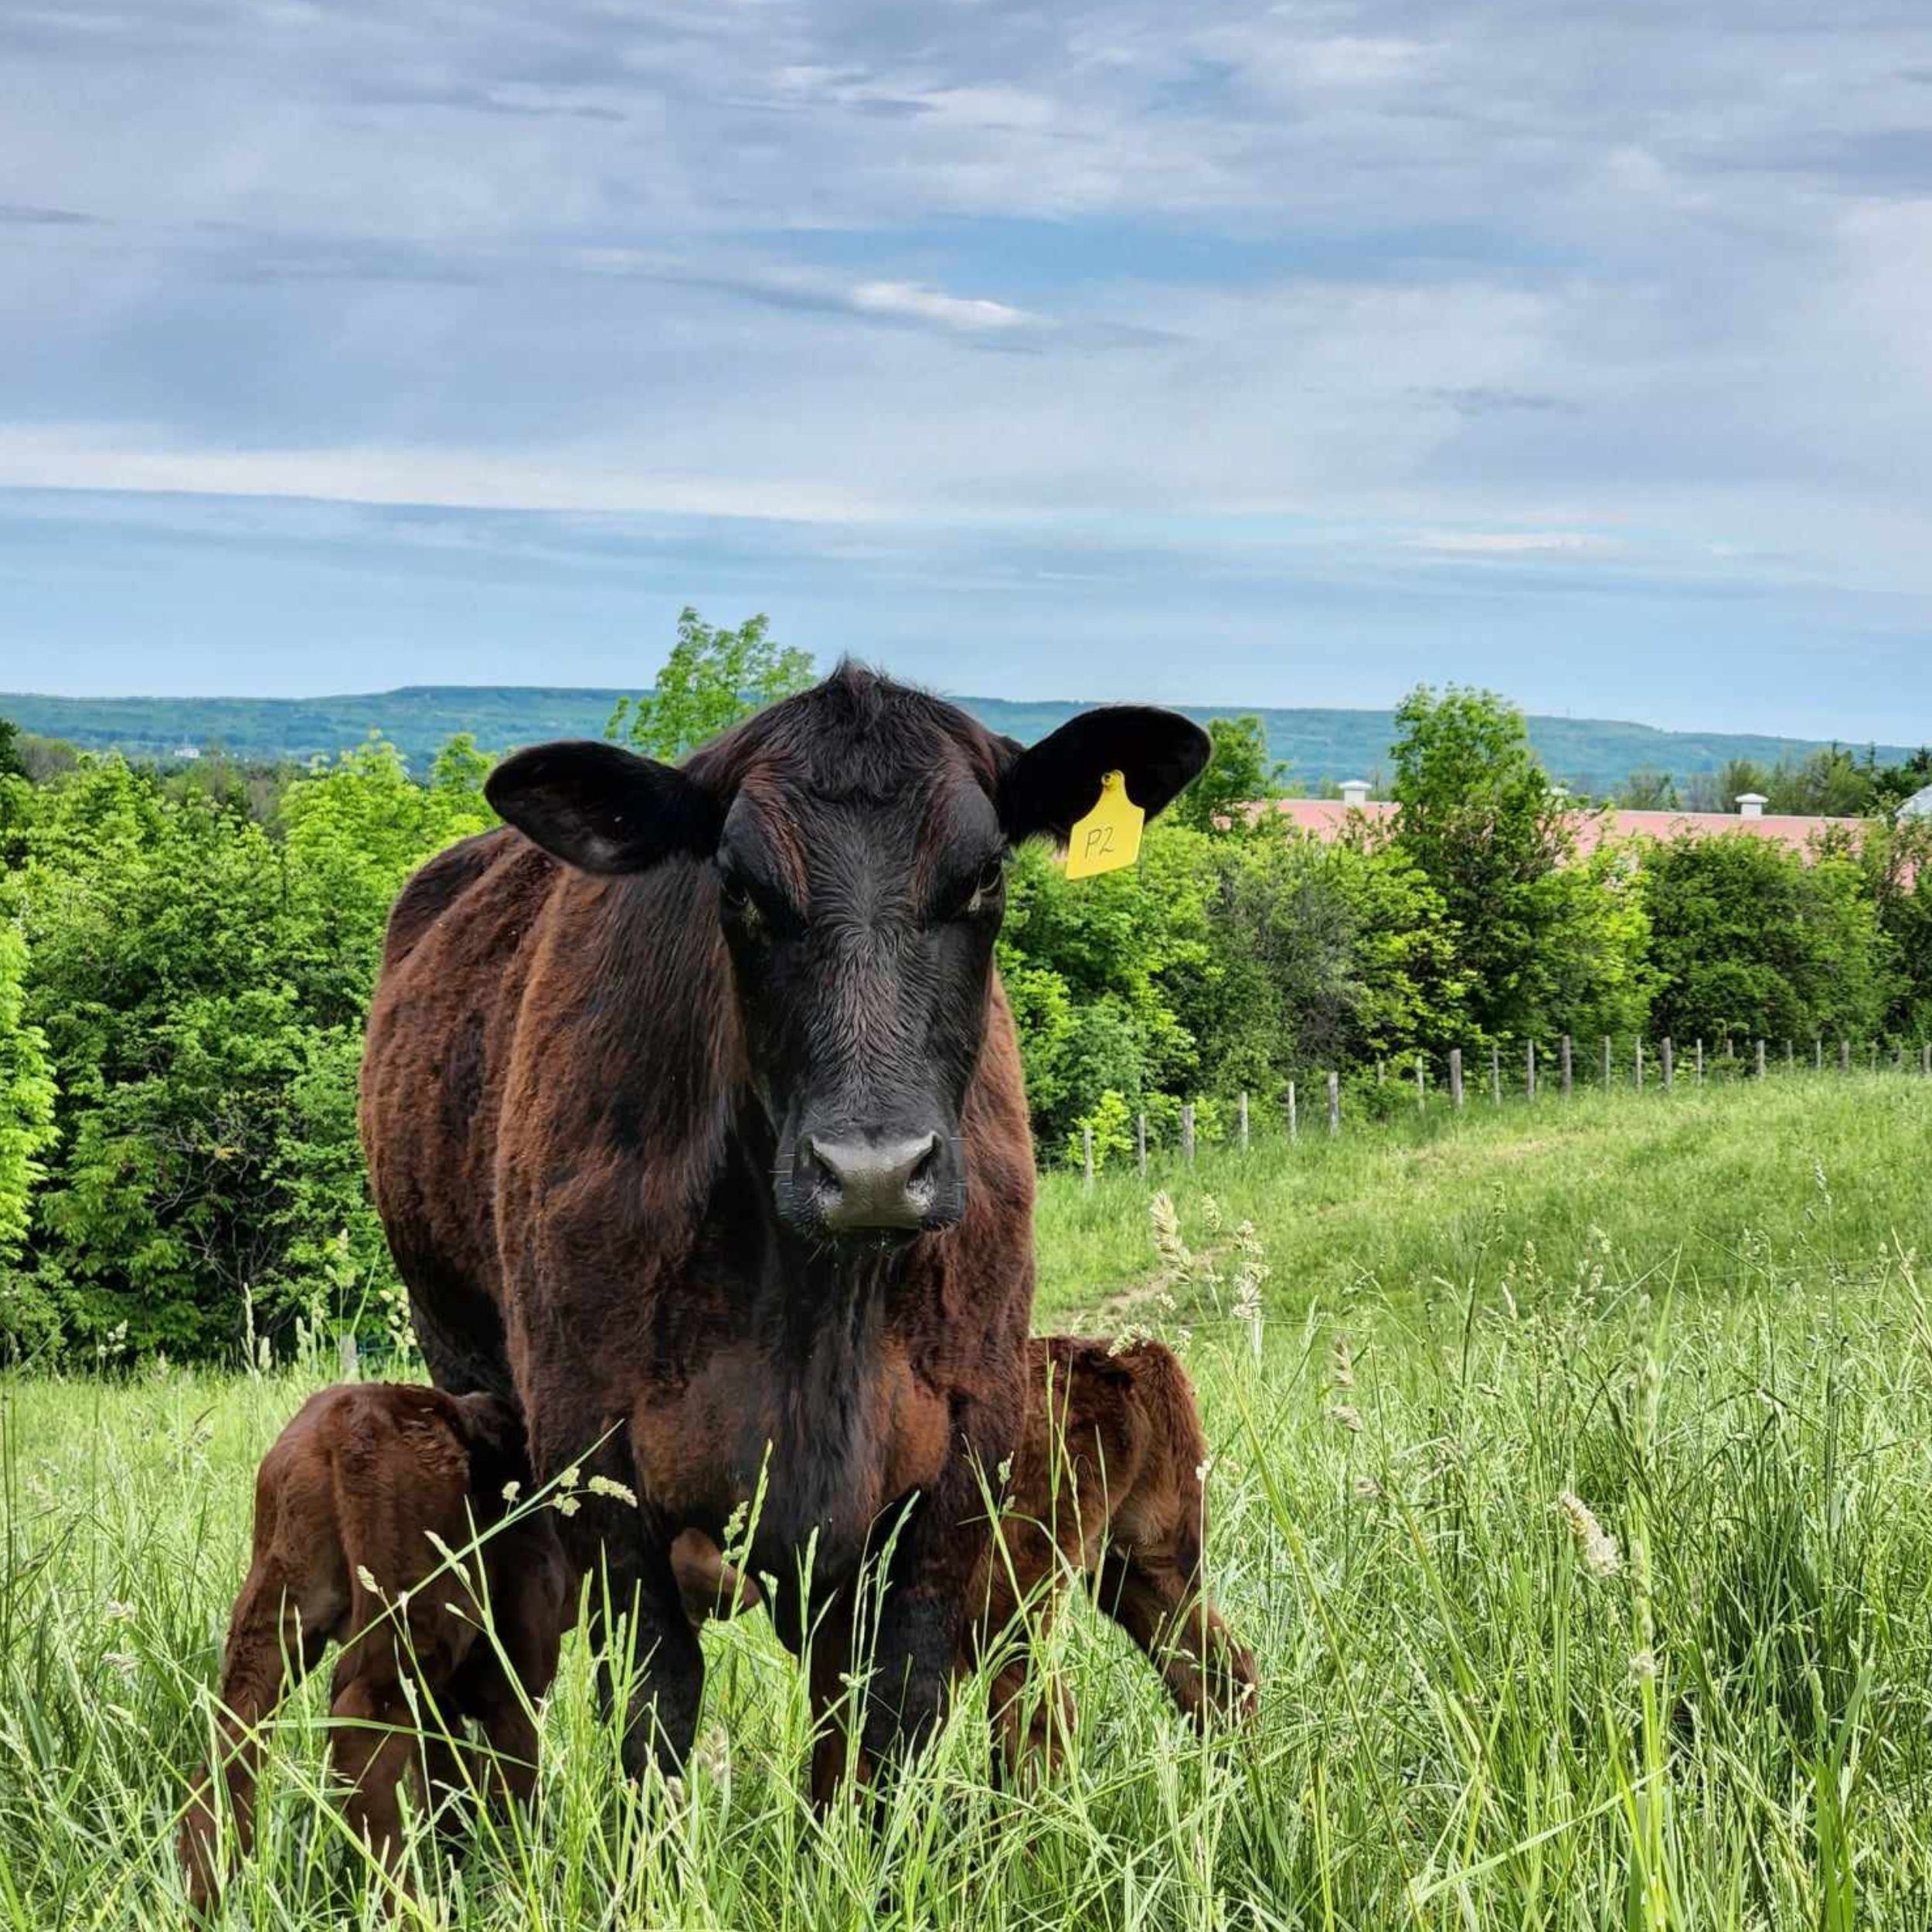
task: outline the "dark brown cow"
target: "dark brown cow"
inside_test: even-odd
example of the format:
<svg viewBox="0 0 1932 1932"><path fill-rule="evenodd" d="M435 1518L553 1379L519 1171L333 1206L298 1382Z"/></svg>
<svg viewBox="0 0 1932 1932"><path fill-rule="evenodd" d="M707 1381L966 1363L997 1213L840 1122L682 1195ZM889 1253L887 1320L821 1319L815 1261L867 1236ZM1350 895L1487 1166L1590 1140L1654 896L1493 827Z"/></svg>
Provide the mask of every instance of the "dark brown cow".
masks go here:
<svg viewBox="0 0 1932 1932"><path fill-rule="evenodd" d="M1177 1706L1196 1723L1247 1717L1256 1706L1257 1679L1252 1653L1233 1638L1206 1594L1202 1568L1206 1451L1189 1379L1170 1350L1148 1341L1118 1350L1105 1341L1058 1337L1032 1341L1027 1352L1029 1393L1022 1436L1005 1489L999 1530L971 1582L957 1665L963 1674L1018 1639L990 1685L990 1702L1007 1764L1016 1770L1031 1756L1051 1763L1073 1716L1066 1694L1049 1703L1032 1675L1025 1637L1045 1632L1056 1589L1072 1575L1087 1578L1103 1609L1123 1626L1159 1671ZM686 1531L672 1553L687 1613L693 1621L733 1614L760 1600L756 1585L724 1562L715 1543ZM823 1752L814 1774L822 1799L843 1767L833 1755Z"/></svg>
<svg viewBox="0 0 1932 1932"><path fill-rule="evenodd" d="M505 1485L529 1480L518 1417L509 1403L488 1394L457 1397L422 1387L371 1384L328 1389L311 1398L267 1452L257 1478L251 1566L232 1611L220 1678L217 1760L197 1777L180 1832L180 1852L192 1903L206 1906L219 1886L219 1838L212 1787L218 1765L226 1785L236 1851L250 1850L261 1727L293 1684L315 1666L331 1641L342 1645L332 1687L331 1760L349 1782L348 1820L379 1856L393 1861L401 1848L400 1785L419 1779L425 1752L433 1784L479 1790L486 1778L515 1798L526 1796L533 1781L538 1736L528 1706L551 1682L568 1604L566 1570L548 1509L505 1522ZM482 1727L492 1756L464 1767L454 1741L469 1718ZM440 1716L421 1739L406 1683L423 1713ZM463 1575L446 1569L435 1538L464 1565ZM497 1643L478 1633L486 1607Z"/></svg>
<svg viewBox="0 0 1932 1932"><path fill-rule="evenodd" d="M611 1602L634 1607L638 1687L623 1740L626 1764L681 1764L696 1729L703 1669L668 1555L685 1527L712 1536L764 1484L753 1566L786 1580L774 1617L791 1648L849 1619L862 1556L896 1526L862 1742L868 1763L923 1736L944 1704L968 1584L987 1540L978 1484L1018 1441L1032 1287L1032 1160L1013 1028L992 967L1009 851L1033 835L1063 838L1117 770L1135 803L1158 812L1205 762L1206 735L1173 714L1126 707L1082 713L1030 750L990 733L956 706L845 667L823 683L756 716L672 769L597 743L538 747L498 768L488 796L512 827L457 845L417 873L393 910L363 1069L362 1128L377 1202L438 1385L515 1397L539 1478L580 1461L636 1490L641 1508L594 1498L563 1529L574 1561L607 1566ZM815 1700L830 1709L842 1687L815 1667Z"/></svg>

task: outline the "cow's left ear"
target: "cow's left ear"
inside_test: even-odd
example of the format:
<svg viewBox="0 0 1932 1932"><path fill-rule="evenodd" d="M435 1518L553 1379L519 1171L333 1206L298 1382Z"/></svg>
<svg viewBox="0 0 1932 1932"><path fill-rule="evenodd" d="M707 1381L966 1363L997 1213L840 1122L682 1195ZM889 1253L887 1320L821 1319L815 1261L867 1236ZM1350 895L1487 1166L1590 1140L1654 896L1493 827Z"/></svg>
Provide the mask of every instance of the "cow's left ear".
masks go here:
<svg viewBox="0 0 1932 1932"><path fill-rule="evenodd" d="M503 761L485 779L485 797L502 817L550 855L584 871L606 874L643 871L676 853L704 854L715 849L723 818L715 798L683 771L599 741L563 741L532 747Z"/></svg>
<svg viewBox="0 0 1932 1932"><path fill-rule="evenodd" d="M1014 845L1038 835L1064 843L1073 826L1096 804L1107 773L1121 771L1129 798L1151 818L1166 807L1203 768L1210 753L1210 740L1200 726L1177 713L1158 709L1124 706L1100 708L1078 714L1041 741L1021 752L1005 768L1001 783L1000 814L1008 838Z"/></svg>

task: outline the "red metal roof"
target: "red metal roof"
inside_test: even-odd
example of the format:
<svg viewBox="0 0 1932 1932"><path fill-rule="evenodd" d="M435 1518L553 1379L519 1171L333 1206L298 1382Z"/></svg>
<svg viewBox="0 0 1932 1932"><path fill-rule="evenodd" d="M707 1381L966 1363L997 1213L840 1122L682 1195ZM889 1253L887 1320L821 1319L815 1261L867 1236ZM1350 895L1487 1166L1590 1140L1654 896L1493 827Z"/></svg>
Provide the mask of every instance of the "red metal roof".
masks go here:
<svg viewBox="0 0 1932 1932"><path fill-rule="evenodd" d="M1803 852L1810 849L1815 839L1832 828L1842 828L1855 841L1862 837L1866 821L1859 819L1778 815L1753 818L1734 814L1686 811L1613 810L1607 814L1578 811L1570 817L1580 853L1591 851L1605 838L1647 838L1665 841L1682 835L1716 836L1734 833L1770 840ZM1276 811L1301 828L1329 841L1341 837L1352 821L1374 826L1394 819L1399 808L1391 801L1376 801L1354 808L1338 801L1283 799L1274 801Z"/></svg>

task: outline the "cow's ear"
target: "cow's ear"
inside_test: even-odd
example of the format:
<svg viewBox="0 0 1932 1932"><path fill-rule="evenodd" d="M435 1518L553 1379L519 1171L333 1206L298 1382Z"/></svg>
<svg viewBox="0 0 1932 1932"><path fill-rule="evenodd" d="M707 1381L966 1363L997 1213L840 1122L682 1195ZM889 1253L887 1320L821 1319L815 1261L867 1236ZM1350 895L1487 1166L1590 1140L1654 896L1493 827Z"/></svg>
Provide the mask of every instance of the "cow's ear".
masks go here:
<svg viewBox="0 0 1932 1932"><path fill-rule="evenodd" d="M1096 804L1107 773L1122 772L1128 798L1151 819L1196 776L1208 760L1211 741L1200 726L1179 714L1158 709L1123 706L1100 708L1078 714L1041 741L1019 753L1006 767L1001 784L1001 816L1012 843L1042 834L1063 844L1073 825Z"/></svg>
<svg viewBox="0 0 1932 1932"><path fill-rule="evenodd" d="M587 872L619 873L645 870L675 853L706 853L716 846L722 815L712 795L682 770L598 741L561 741L528 748L498 764L485 782L485 798L501 816L550 855Z"/></svg>

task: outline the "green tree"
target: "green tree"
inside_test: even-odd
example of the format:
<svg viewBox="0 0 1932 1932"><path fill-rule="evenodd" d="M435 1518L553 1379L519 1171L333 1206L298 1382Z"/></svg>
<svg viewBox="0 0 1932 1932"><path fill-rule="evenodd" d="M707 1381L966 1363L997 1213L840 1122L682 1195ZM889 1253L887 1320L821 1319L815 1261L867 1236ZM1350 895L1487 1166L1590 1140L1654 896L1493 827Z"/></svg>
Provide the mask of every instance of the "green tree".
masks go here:
<svg viewBox="0 0 1932 1932"><path fill-rule="evenodd" d="M1711 838L1687 835L1652 848L1641 875L1651 931L1651 954L1658 981L1652 1022L1658 1032L1684 1040L1723 1037L1804 1041L1821 1036L1869 1036L1879 1028L1891 997L1888 950L1858 862L1830 854L1811 864L1787 845L1742 833Z"/></svg>
<svg viewBox="0 0 1932 1932"><path fill-rule="evenodd" d="M90 758L36 794L14 885L28 940L25 1021L44 1036L57 1082L58 1145L34 1193L24 1259L2 1320L18 1338L58 1335L75 1342L124 1324L131 1343L204 1354L232 1347L243 1331L244 1298L261 1332L315 1301L341 1271L387 1280L388 1261L363 1186L354 1113L362 1029L389 904L407 874L442 845L492 822L480 790L488 761L461 739L439 757L425 784L413 781L392 747L376 741L290 780L268 824L240 784L184 785L113 758Z"/></svg>
<svg viewBox="0 0 1932 1932"><path fill-rule="evenodd" d="M1240 809L1244 804L1279 796L1287 767L1270 759L1265 727L1260 716L1250 714L1235 718L1214 718L1206 725L1212 745L1209 761L1199 775L1175 803L1168 815L1175 822L1205 832L1222 828L1240 835L1250 829L1250 817Z"/></svg>
<svg viewBox="0 0 1932 1932"><path fill-rule="evenodd" d="M1522 713L1492 693L1452 687L1440 694L1423 687L1398 709L1393 792L1400 807L1397 842L1440 897L1446 913L1473 1041L1543 1039L1604 1024L1610 1016L1641 1023L1645 986L1640 966L1643 920L1618 893L1617 872L1608 862L1573 869L1574 840L1565 803L1532 752Z"/></svg>
<svg viewBox="0 0 1932 1932"><path fill-rule="evenodd" d="M740 719L811 684L816 672L811 655L801 648L781 648L770 638L767 617L754 614L734 630L711 626L688 605L679 614L677 640L650 693L619 702L607 728L607 736L621 740L644 754L669 761L716 736Z"/></svg>
<svg viewBox="0 0 1932 1932"><path fill-rule="evenodd" d="M1623 809L1635 811L1675 811L1680 808L1679 794L1675 780L1668 771L1646 767L1631 772L1617 791L1615 803Z"/></svg>
<svg viewBox="0 0 1932 1932"><path fill-rule="evenodd" d="M1776 780L1774 772L1753 760L1733 758L1715 773L1699 774L1690 781L1687 800L1692 809L1702 812L1736 813L1739 798L1753 793L1769 798Z"/></svg>
<svg viewBox="0 0 1932 1932"><path fill-rule="evenodd" d="M1219 972L1208 934L1206 901L1212 880L1209 837L1163 818L1147 829L1139 865L1097 878L1070 883L1060 863L1036 845L1021 850L1009 872L1008 911L998 948L999 968L1015 1019L1037 1134L1043 1147L1056 1148L1111 1089L1138 1106L1158 1095L1190 1091L1201 1072L1197 1039L1179 1011L1184 1002L1211 1003Z"/></svg>
<svg viewBox="0 0 1932 1932"><path fill-rule="evenodd" d="M1216 850L1218 886L1209 906L1216 972L1212 990L1181 1005L1182 1019L1199 1036L1206 1083L1226 1094L1247 1089L1274 1095L1290 1079L1396 1052L1451 1033L1464 992L1441 897L1400 847L1365 839L1332 843L1288 831L1275 838L1223 842Z"/></svg>
<svg viewBox="0 0 1932 1932"><path fill-rule="evenodd" d="M274 820L281 841L274 858L283 881L287 923L284 963L304 988L305 1016L314 1024L359 1029L373 982L389 907L404 882L424 859L459 838L488 829L497 821L481 791L492 761L465 735L452 740L436 758L425 784L414 781L394 746L375 737L329 764L319 760L283 791Z"/></svg>
<svg viewBox="0 0 1932 1932"><path fill-rule="evenodd" d="M1879 768L1874 777L1874 796L1872 810L1889 814L1932 784L1932 748L1922 748L1899 764Z"/></svg>
<svg viewBox="0 0 1932 1932"><path fill-rule="evenodd" d="M56 1090L44 1035L27 1018L25 986L28 954L24 938L13 920L0 915L0 1270L17 1255L29 1227L29 1205L33 1187L44 1172L40 1158L53 1145Z"/></svg>
<svg viewBox="0 0 1932 1932"><path fill-rule="evenodd" d="M1888 946L1892 968L1890 1001L1883 1028L1894 1039L1920 1044L1932 1041L1932 818L1915 817L1880 821L1868 827L1856 855L1880 930Z"/></svg>
<svg viewBox="0 0 1932 1932"><path fill-rule="evenodd" d="M1818 750L1798 762L1781 761L1761 788L1768 798L1770 811L1803 816L1859 817L1876 809L1878 768L1872 756L1861 761L1846 749L1836 746Z"/></svg>
<svg viewBox="0 0 1932 1932"><path fill-rule="evenodd" d="M29 1253L32 1285L70 1335L99 1333L124 1321L136 1345L209 1346L223 1334L233 1302L268 1273L274 1255L267 1177L286 1083L298 1066L297 992L281 970L284 900L281 866L264 828L204 795L165 796L153 779L114 757L87 760L50 797L31 828L23 893L30 961L29 1019L43 1029L58 1071L60 1146L36 1197Z"/></svg>

